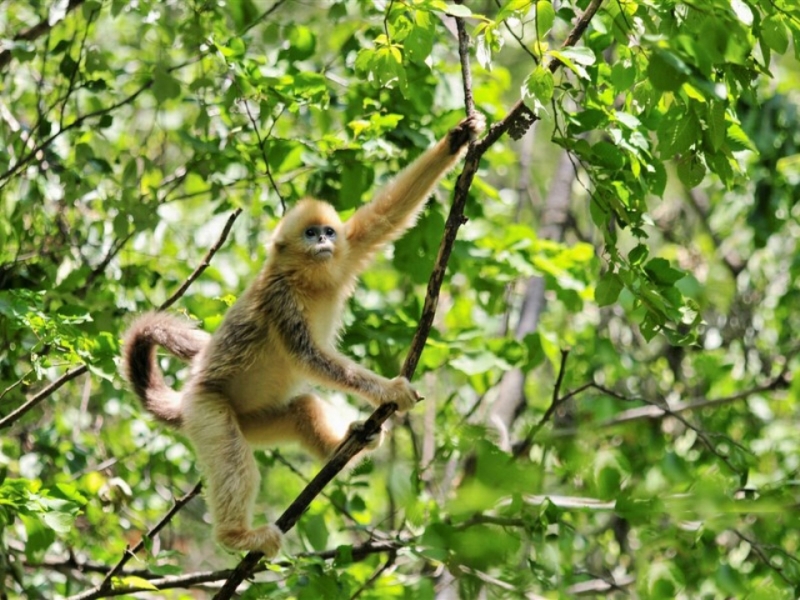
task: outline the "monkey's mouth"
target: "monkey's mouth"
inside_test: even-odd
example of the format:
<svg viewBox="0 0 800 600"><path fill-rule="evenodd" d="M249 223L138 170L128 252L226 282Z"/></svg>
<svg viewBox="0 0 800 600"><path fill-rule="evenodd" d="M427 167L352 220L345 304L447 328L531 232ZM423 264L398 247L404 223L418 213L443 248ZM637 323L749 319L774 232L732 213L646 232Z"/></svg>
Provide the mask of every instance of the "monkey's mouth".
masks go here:
<svg viewBox="0 0 800 600"><path fill-rule="evenodd" d="M314 256L319 259L327 259L333 257L333 249L328 247L320 247L314 251Z"/></svg>

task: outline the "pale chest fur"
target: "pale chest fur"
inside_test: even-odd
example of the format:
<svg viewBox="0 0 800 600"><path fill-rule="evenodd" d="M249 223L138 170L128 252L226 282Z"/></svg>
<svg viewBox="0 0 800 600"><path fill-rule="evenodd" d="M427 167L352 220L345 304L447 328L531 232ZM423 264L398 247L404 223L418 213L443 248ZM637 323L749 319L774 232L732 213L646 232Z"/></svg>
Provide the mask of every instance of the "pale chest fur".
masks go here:
<svg viewBox="0 0 800 600"><path fill-rule="evenodd" d="M280 341L274 338L274 331L262 348L234 379L228 382L227 394L237 413L244 414L268 408L283 405L308 389L309 384L307 376L298 364L297 359L289 355ZM341 320L341 315L344 299L338 299L305 297L297 299L297 307L305 318L306 323L316 346L324 352L333 352L336 346Z"/></svg>
<svg viewBox="0 0 800 600"><path fill-rule="evenodd" d="M343 309L344 299L336 298L304 298L299 301L299 307L303 314L316 344L321 348L326 350L333 349L336 345L341 324L341 314Z"/></svg>

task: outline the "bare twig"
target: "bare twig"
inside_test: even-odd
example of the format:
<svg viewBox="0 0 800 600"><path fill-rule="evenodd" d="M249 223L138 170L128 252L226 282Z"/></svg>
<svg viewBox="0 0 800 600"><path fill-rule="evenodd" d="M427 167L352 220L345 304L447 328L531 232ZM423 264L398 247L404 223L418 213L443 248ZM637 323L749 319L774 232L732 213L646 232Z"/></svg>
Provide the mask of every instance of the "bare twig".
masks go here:
<svg viewBox="0 0 800 600"><path fill-rule="evenodd" d="M242 208L237 208L230 215L217 240L209 249L201 262L178 289L163 303L158 308L159 312L165 310L171 306L182 297L190 286L210 265L210 261L226 240L236 220L242 211Z"/></svg>
<svg viewBox="0 0 800 600"><path fill-rule="evenodd" d="M566 350L561 350L561 361L550 405L538 422L530 430L522 442L514 446L513 456L517 457L527 453L530 449L533 439L546 423L551 419L558 407L571 398L571 395L559 396L565 372L567 359L569 352Z"/></svg>
<svg viewBox="0 0 800 600"><path fill-rule="evenodd" d="M0 429L10 426L25 414L65 384L88 371L88 366L82 365L66 373L40 391L15 410L4 417L0 420Z"/></svg>

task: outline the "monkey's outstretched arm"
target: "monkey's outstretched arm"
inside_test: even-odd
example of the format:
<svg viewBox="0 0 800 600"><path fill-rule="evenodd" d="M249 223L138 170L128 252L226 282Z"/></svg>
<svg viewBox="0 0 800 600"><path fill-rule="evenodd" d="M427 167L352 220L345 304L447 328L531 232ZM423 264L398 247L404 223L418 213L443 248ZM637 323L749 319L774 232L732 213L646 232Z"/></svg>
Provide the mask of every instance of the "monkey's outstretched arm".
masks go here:
<svg viewBox="0 0 800 600"><path fill-rule="evenodd" d="M306 319L295 300L289 283L277 278L267 288L265 303L270 306L271 324L274 332L279 338L287 352L296 359L298 364L312 379L340 390L358 394L376 405L392 402L398 405L400 411L408 410L414 406L419 396L405 377L397 377L391 380L378 375L334 351L321 348L314 340Z"/></svg>
<svg viewBox="0 0 800 600"><path fill-rule="evenodd" d="M351 255L358 261L383 244L393 240L413 225L425 201L438 181L455 165L467 143L483 130L485 123L483 115L476 114L460 123L435 145L418 158L385 187L379 191L370 203L360 208L345 224L347 238L351 248Z"/></svg>

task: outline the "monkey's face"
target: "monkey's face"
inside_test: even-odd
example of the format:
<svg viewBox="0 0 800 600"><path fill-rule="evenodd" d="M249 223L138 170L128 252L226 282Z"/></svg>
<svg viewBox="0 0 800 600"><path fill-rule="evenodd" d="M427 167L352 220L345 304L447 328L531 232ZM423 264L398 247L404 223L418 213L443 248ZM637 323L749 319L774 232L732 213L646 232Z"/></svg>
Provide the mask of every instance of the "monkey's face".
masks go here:
<svg viewBox="0 0 800 600"><path fill-rule="evenodd" d="M332 225L324 224L312 224L306 226L302 231L302 243L308 253L316 260L325 261L331 259L334 255L337 242L337 230Z"/></svg>

